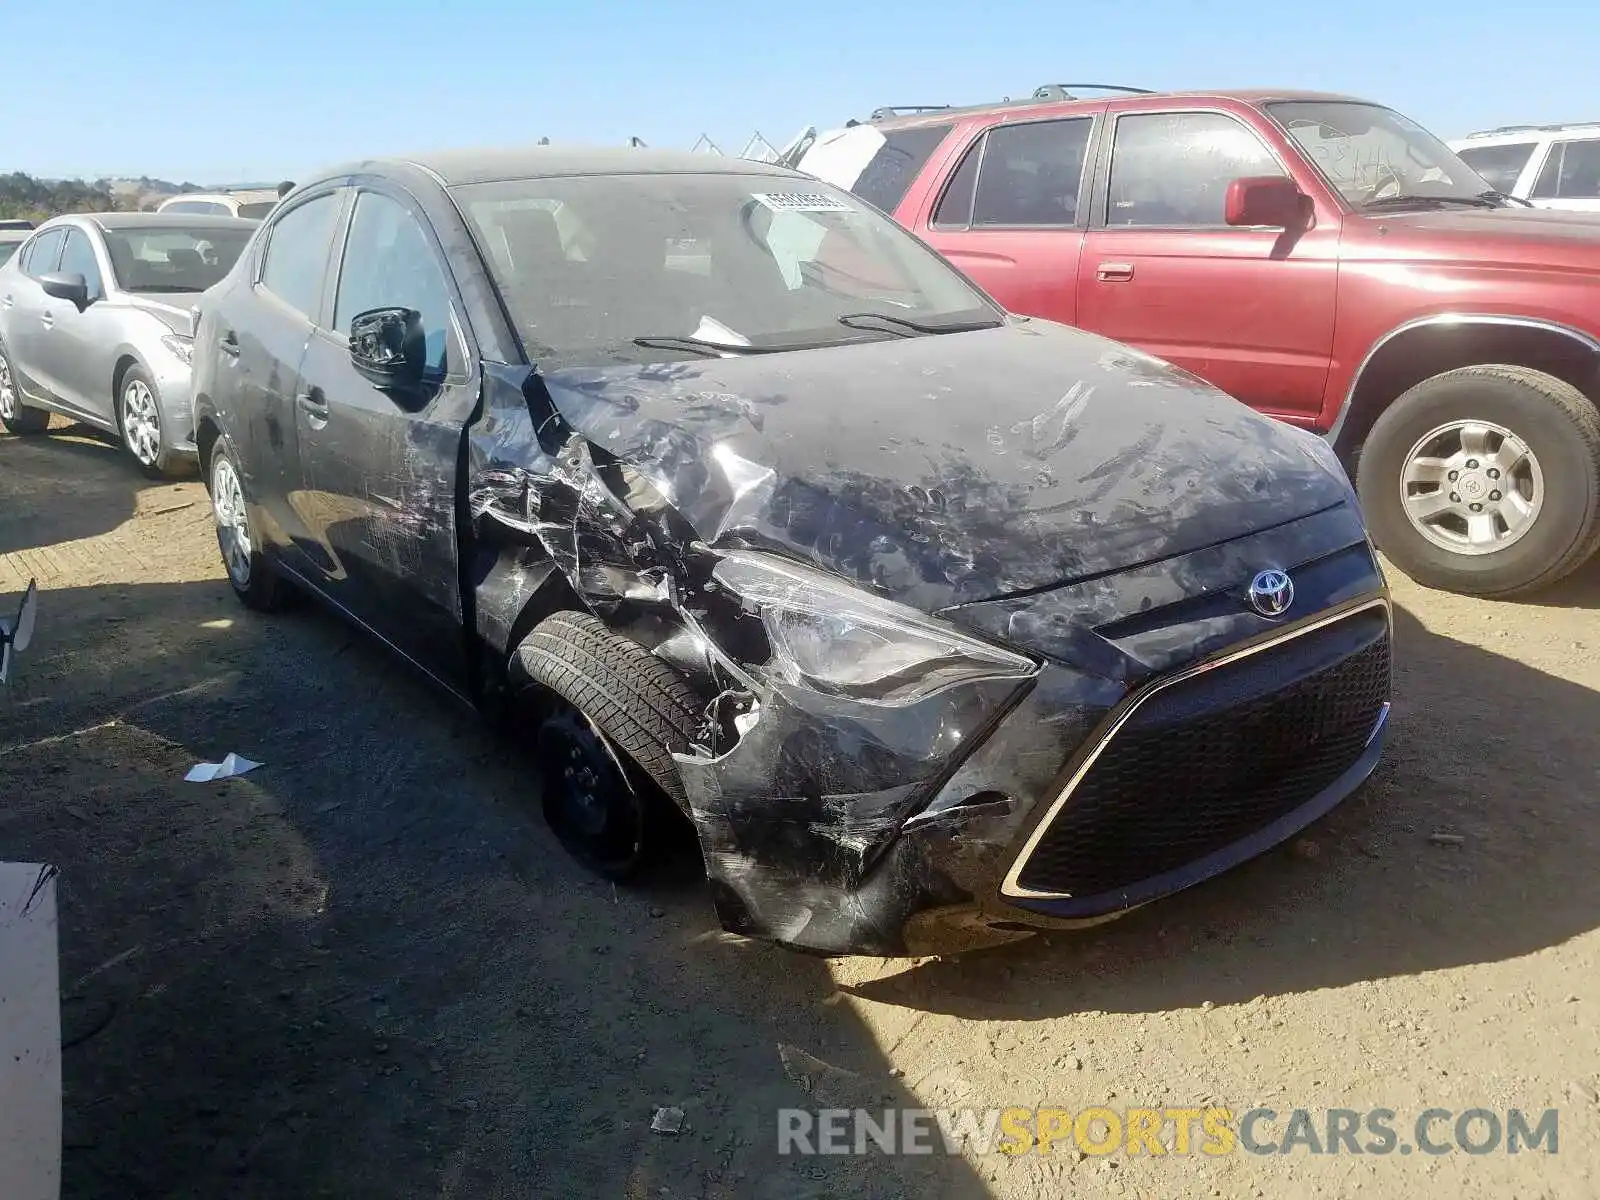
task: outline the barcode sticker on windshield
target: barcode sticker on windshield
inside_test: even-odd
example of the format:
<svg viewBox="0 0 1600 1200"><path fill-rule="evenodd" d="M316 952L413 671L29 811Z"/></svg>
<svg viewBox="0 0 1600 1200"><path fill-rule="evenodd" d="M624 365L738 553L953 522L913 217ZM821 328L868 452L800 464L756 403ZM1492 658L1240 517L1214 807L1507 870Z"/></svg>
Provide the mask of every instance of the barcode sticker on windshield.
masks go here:
<svg viewBox="0 0 1600 1200"><path fill-rule="evenodd" d="M802 193L778 193L774 194L755 194L754 199L774 211L809 212L834 211L852 211L849 205L826 195Z"/></svg>

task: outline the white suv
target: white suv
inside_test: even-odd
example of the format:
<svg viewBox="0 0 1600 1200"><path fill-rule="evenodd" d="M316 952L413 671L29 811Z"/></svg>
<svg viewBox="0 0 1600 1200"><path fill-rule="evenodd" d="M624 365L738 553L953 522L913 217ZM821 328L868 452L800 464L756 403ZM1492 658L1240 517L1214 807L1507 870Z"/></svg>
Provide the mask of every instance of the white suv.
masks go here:
<svg viewBox="0 0 1600 1200"><path fill-rule="evenodd" d="M1448 143L1462 159L1497 190L1540 207L1600 212L1600 122L1586 124L1506 127L1474 134Z"/></svg>

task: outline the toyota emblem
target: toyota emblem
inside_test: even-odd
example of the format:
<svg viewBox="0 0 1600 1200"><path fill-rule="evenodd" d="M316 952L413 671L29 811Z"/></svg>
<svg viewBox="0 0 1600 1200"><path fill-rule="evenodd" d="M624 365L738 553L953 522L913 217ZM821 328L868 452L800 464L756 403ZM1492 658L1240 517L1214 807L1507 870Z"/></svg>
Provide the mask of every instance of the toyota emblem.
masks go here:
<svg viewBox="0 0 1600 1200"><path fill-rule="evenodd" d="M1290 576L1282 570L1270 569L1256 573L1250 584L1248 594L1251 606L1261 615L1270 618L1280 617L1291 607L1294 597L1294 587Z"/></svg>

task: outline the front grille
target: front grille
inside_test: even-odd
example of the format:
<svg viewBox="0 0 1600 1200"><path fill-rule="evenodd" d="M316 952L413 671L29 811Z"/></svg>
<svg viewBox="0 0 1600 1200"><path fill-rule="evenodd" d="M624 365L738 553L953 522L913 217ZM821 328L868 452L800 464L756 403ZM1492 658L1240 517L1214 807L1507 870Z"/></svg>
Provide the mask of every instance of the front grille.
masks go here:
<svg viewBox="0 0 1600 1200"><path fill-rule="evenodd" d="M1117 728L1036 844L1016 880L1028 892L1080 898L1115 891L1181 867L1246 837L1319 795L1362 755L1390 691L1390 636L1385 610L1371 609L1152 692Z"/></svg>

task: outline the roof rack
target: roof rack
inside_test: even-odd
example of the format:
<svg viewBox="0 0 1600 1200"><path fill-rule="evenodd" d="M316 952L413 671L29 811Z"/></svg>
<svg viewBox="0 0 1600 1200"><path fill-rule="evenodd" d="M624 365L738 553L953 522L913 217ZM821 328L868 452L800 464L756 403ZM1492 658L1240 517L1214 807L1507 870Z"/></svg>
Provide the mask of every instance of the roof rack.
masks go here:
<svg viewBox="0 0 1600 1200"><path fill-rule="evenodd" d="M1527 132L1549 132L1599 127L1600 121L1588 121L1586 122L1535 124L1513 124L1475 132L1466 136L1475 138L1505 134Z"/></svg>
<svg viewBox="0 0 1600 1200"><path fill-rule="evenodd" d="M1155 95L1151 90L1120 85L1089 83L1055 83L1042 85L1033 92L1031 99L1037 101L1062 100L1076 100L1081 98L1073 93L1073 89L1085 89L1114 92L1133 95Z"/></svg>
<svg viewBox="0 0 1600 1200"><path fill-rule="evenodd" d="M870 120L880 120L905 115L918 115L926 113L950 110L954 106L946 104L943 105L883 106L873 110L870 116Z"/></svg>

